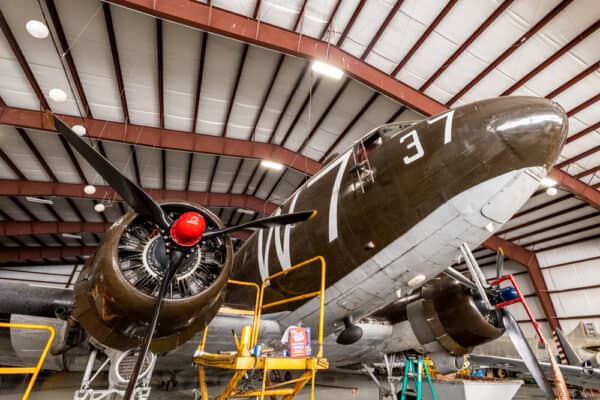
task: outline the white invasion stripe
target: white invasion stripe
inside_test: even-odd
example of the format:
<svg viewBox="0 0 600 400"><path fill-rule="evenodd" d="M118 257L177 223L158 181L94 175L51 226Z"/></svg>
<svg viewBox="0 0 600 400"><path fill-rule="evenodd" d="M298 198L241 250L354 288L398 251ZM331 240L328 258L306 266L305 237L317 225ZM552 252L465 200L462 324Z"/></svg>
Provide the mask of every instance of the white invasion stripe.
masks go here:
<svg viewBox="0 0 600 400"><path fill-rule="evenodd" d="M268 277L269 273L268 263L269 261L269 253L272 235L273 233L273 228L270 228L268 231L266 246L263 247L263 229L259 230L257 243L258 245L258 264L259 270L262 280L264 280ZM268 281L267 284L268 287Z"/></svg>
<svg viewBox="0 0 600 400"><path fill-rule="evenodd" d="M277 256L280 266L286 265L286 257L285 255L281 237L281 227L277 225L274 229L274 235L275 247ZM278 208L272 215L280 215L282 209Z"/></svg>
<svg viewBox="0 0 600 400"><path fill-rule="evenodd" d="M318 173L308 180L307 184L307 188L311 186L315 183L321 178L333 169L343 162L346 162L348 157L350 156L350 151L347 151L344 155L340 157L335 161L330 164L326 167L318 172Z"/></svg>
<svg viewBox="0 0 600 400"><path fill-rule="evenodd" d="M340 168L339 169L333 186L330 203L329 214L329 242L331 242L338 237L338 203L339 191L344 172L348 161L349 160L350 152L347 152L343 157Z"/></svg>
<svg viewBox="0 0 600 400"><path fill-rule="evenodd" d="M282 263L281 266L283 270L288 269L291 265L290 242L291 230L292 226L288 224L284 229L284 243L283 247L285 259L285 263ZM300 190L297 190L292 200L290 206L289 213L293 213L295 210L296 203L300 193Z"/></svg>

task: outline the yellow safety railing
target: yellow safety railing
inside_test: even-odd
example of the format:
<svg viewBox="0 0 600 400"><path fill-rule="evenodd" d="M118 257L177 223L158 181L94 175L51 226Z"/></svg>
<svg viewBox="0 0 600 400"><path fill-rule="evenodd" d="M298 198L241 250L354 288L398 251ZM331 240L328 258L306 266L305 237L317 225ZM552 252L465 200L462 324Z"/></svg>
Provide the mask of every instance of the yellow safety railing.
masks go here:
<svg viewBox="0 0 600 400"><path fill-rule="evenodd" d="M54 327L48 325L32 324L8 323L0 322L0 328L19 329L44 330L49 331L49 336L47 342L37 363L34 367L0 367L0 375L7 374L32 374L28 385L22 398L23 400L27 400L29 396L48 353L55 337L55 331Z"/></svg>
<svg viewBox="0 0 600 400"><path fill-rule="evenodd" d="M261 314L264 309L281 305L318 296L320 297L319 312L318 350L317 357L323 357L323 351L324 314L326 275L326 264L325 259L321 256L317 256L306 260L289 268L271 275L264 279L261 285L258 303L252 329L252 334L251 349L257 344L259 333L259 327ZM312 264L319 261L321 268L321 281L319 290L296 296L264 304L263 303L265 290L267 282L286 275L292 272Z"/></svg>

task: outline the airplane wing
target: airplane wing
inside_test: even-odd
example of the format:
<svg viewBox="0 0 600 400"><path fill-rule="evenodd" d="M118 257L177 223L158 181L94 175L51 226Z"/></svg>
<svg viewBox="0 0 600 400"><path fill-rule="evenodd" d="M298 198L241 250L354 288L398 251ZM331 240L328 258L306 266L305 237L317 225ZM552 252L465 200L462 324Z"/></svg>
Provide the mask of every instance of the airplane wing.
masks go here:
<svg viewBox="0 0 600 400"><path fill-rule="evenodd" d="M588 388L600 388L600 368L589 368L585 367L559 364L559 366L567 384L577 386ZM473 354L468 357L471 364L479 367L500 368L521 373L528 374L528 370L523 361L519 359L495 356L479 355ZM551 378L552 374L550 363L544 362L539 362L546 376Z"/></svg>

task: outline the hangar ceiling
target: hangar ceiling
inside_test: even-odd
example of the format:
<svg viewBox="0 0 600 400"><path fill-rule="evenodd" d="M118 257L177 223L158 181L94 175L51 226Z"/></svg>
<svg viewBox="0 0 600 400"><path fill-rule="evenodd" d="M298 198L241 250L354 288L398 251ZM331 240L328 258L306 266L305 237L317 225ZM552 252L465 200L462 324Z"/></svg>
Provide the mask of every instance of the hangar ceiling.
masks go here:
<svg viewBox="0 0 600 400"><path fill-rule="evenodd" d="M553 98L569 112L569 136L553 175L560 183L558 194L551 198L541 189L487 246L515 246L511 267L531 298L535 316L551 326L561 325L567 331L580 320L600 322L592 305L600 296L599 254L600 220L597 197L600 142L600 5L595 0L457 0L308 0L262 1L116 0L108 3L97 0L3 1L0 19L0 180L0 279L16 279L70 287L84 258L101 239L103 228L126 210L97 174L50 129L42 111L48 108L84 126L102 153L159 199L185 198L207 204L229 225L270 212L318 169L328 156L344 149L375 126L394 120L412 120L475 100L502 95L532 95ZM338 81L312 73L309 62L315 57L343 67L347 75ZM24 27L31 19L47 21L52 38L34 39ZM474 253L491 277L494 251L482 247ZM66 102L54 102L47 93L57 87L68 93ZM259 164L263 158L282 163L282 170L266 169ZM51 197L55 204L37 204L26 200L26 196ZM86 183L98 186L93 197L82 193ZM104 213L93 210L98 202L107 205Z"/></svg>

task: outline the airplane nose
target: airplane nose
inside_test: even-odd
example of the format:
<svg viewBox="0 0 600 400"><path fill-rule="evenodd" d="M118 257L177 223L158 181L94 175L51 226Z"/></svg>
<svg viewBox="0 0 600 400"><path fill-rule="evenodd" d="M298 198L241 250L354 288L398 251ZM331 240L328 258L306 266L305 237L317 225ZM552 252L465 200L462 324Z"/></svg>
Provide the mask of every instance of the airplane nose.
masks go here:
<svg viewBox="0 0 600 400"><path fill-rule="evenodd" d="M520 161L537 166L542 166L549 170L557 160L563 144L567 137L568 125L568 117L560 105L548 99L535 97L505 97L492 100L494 111L488 125L488 132L495 133Z"/></svg>

